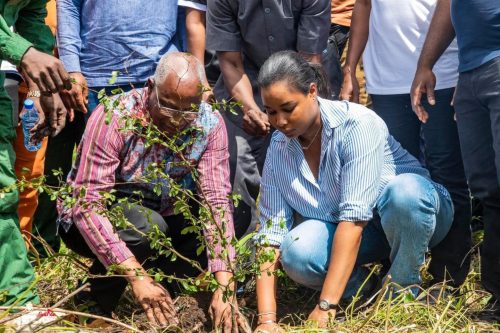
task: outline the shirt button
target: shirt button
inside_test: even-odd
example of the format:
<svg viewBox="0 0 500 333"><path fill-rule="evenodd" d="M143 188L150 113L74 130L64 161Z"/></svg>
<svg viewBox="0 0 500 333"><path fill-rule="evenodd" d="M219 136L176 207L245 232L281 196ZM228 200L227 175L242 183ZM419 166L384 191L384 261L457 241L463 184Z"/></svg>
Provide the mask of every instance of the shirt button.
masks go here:
<svg viewBox="0 0 500 333"><path fill-rule="evenodd" d="M265 8L264 11L267 15L268 14L271 12L270 8Z"/></svg>
<svg viewBox="0 0 500 333"><path fill-rule="evenodd" d="M273 40L274 42L274 38L271 34L269 37L268 35L268 40L272 42Z"/></svg>

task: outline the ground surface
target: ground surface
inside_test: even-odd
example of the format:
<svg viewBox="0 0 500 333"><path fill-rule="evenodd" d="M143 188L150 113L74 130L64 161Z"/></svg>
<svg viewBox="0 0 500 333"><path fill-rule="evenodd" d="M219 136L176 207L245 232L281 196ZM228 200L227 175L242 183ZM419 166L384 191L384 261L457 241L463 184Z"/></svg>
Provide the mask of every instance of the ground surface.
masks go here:
<svg viewBox="0 0 500 333"><path fill-rule="evenodd" d="M318 330L304 320L315 305L318 297L317 292L298 286L286 280L280 283L278 295L278 317L282 326L286 332L409 332L428 332L432 333L451 332L500 332L500 326L477 320L476 315L485 307L490 295L481 288L479 278L477 254L475 252L473 267L466 282L454 296L447 295L444 289L435 291L433 297L426 297L427 290L423 290L420 299L415 300L410 298L400 297L390 303L377 298L370 307L357 311L348 308L340 314L329 330ZM67 315L49 327L36 326L36 331L51 332L69 331L74 332L201 332L212 332L212 325L206 310L211 299L209 294L184 295L176 298L176 306L181 324L178 328L159 330L148 323L144 314L134 302L131 293L127 291L121 301L119 306L113 315L115 322L111 323L105 320L99 319L90 324L83 315ZM71 311L87 311L83 308L76 307L68 295L75 290L79 282L86 277L85 268L89 263L80 258L74 258L63 250L60 254L54 255L48 259L34 260L38 277L38 288L41 299L41 306L49 307L63 300L59 308ZM252 327L256 327L256 302L254 288L254 283L251 279L246 285L245 291L238 298L241 311L247 318ZM0 333L6 328L6 319L16 316L0 311ZM480 236L476 236L476 241L480 241Z"/></svg>

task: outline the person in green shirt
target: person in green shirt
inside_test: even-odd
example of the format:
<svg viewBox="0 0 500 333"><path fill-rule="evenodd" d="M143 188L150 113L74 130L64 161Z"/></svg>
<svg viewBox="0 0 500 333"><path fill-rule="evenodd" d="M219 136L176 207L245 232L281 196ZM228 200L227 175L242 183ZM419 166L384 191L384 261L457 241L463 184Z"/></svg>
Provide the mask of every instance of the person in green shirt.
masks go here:
<svg viewBox="0 0 500 333"><path fill-rule="evenodd" d="M20 0L14 1L0 0L0 60L6 60L18 66L30 89L28 96L33 99L40 113L40 121L33 130L40 135L56 135L65 125L67 110L58 93L71 88L71 82L68 74L59 60L51 55L54 44L54 38L49 28L45 23L47 0ZM39 301L34 286L34 272L27 258L27 252L19 228L17 213L18 191L13 186L16 180L14 169L15 154L12 145L15 135L11 100L4 88L5 74L0 72L0 304L10 305L14 303L23 304L30 302L36 303ZM72 101L65 101L69 109Z"/></svg>

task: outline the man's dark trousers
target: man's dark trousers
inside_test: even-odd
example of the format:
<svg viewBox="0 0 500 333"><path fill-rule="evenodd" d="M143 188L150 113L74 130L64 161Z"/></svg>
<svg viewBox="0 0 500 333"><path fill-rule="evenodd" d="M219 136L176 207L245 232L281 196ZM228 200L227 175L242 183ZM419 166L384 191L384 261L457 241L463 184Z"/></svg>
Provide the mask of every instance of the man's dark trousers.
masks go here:
<svg viewBox="0 0 500 333"><path fill-rule="evenodd" d="M481 262L482 282L485 288L500 301L500 56L474 69L466 72L460 73L455 100L455 105L460 141L466 174L472 194L481 200L483 206L484 238L481 250Z"/></svg>
<svg viewBox="0 0 500 333"><path fill-rule="evenodd" d="M157 225L161 232L172 239L172 246L185 257L197 262L205 269L208 263L205 251L198 255L197 250L200 244L194 233L182 234L182 230L189 225L181 214L167 217L163 217L156 212L143 206L135 205L130 207L123 205L124 216L138 230L147 235L153 225ZM179 258L175 262L166 257L157 256L156 252L151 247L150 239L131 229L117 231L120 238L124 242L145 269L155 268L160 269L168 276L174 275L179 278L188 277L195 277L201 273L191 263ZM127 281L121 277L98 277L89 279L92 299L98 303L105 312L112 312L118 304L119 300L127 285ZM89 274L96 276L102 276L106 275L107 270L89 248L76 226L72 225L67 232L60 226L59 233L67 247L80 255L93 259L93 263L89 270ZM177 293L183 289L174 281L168 284L164 279L163 283L171 293ZM197 205L191 212L197 211Z"/></svg>

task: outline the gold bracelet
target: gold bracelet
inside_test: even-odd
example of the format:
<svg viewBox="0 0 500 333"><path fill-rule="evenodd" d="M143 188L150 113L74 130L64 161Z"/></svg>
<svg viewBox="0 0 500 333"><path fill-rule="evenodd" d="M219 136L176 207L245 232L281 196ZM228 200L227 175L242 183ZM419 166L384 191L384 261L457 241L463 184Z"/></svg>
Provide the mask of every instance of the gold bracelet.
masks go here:
<svg viewBox="0 0 500 333"><path fill-rule="evenodd" d="M270 324L274 324L277 322L274 320L267 320L265 321L256 323L259 325Z"/></svg>
<svg viewBox="0 0 500 333"><path fill-rule="evenodd" d="M27 94L27 98L31 98L31 97L35 98L39 98L41 96L41 92L38 90L29 90Z"/></svg>

